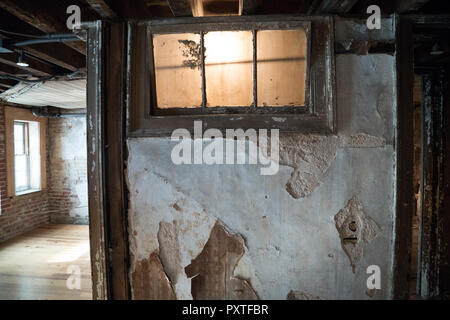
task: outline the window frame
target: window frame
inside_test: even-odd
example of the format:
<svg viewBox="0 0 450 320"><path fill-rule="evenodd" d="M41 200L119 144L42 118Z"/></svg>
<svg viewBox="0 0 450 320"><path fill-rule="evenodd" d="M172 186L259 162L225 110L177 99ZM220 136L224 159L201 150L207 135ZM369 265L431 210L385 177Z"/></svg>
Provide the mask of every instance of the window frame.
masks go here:
<svg viewBox="0 0 450 320"><path fill-rule="evenodd" d="M127 81L127 108L128 112L127 135L131 137L136 136L166 136L179 127L193 131L193 121L202 121L205 127L221 129L276 128L283 132L302 132L335 133L335 76L333 19L328 17L284 16L240 16L231 17L181 18L135 22L129 22ZM156 104L156 92L152 34L185 33L193 33L218 31L287 30L304 29L307 36L307 64L305 82L305 106L289 106L259 107L255 106L231 107L210 107L157 109ZM253 81L257 80L254 69ZM203 96L206 87L202 86ZM254 56L253 66L257 62ZM204 63L202 67L204 74Z"/></svg>
<svg viewBox="0 0 450 320"><path fill-rule="evenodd" d="M15 144L16 142L16 137L14 136L14 167L15 195L19 194L24 193L32 189L31 186L30 157L29 138L29 122L21 120L14 120L14 129L13 131L15 135L16 130L15 129L16 125L20 123L23 127L23 135L24 153L20 155L26 156L27 168L26 167L27 181L27 188L20 190L18 190L16 184L17 177L16 166L16 158L18 155L16 152Z"/></svg>
<svg viewBox="0 0 450 320"><path fill-rule="evenodd" d="M46 144L47 118L39 117L34 116L31 111L23 108L20 108L5 106L5 128L6 150L6 162L7 184L7 197L18 197L36 192L40 192L46 189ZM14 138L14 121L25 122L39 122L39 131L40 167L40 188L38 189L34 188L23 191L16 192L15 187L15 161ZM30 180L31 178L31 170L30 172Z"/></svg>
<svg viewBox="0 0 450 320"><path fill-rule="evenodd" d="M223 24L221 31L248 31L252 33L252 67L253 101L251 106L207 106L205 59L203 47L204 43L204 37L207 33L216 31L217 27L211 23L190 25L189 27L177 25L151 26L148 27L148 40L149 50L148 65L151 81L151 91L150 104L147 105L146 112L147 116L182 115L215 114L239 114L243 113L256 114L280 114L307 113L311 106L311 97L309 72L311 41L311 23L308 21L292 21L284 24L269 22L264 23L256 22L229 24ZM257 105L257 42L256 40L258 31L267 30L301 30L305 30L306 38L306 58L305 91L305 104L301 106L266 106L262 107ZM157 107L156 87L156 75L154 59L153 35L166 34L181 34L183 33L191 33L200 34L201 60L202 95L203 99L201 107L171 108L162 109Z"/></svg>

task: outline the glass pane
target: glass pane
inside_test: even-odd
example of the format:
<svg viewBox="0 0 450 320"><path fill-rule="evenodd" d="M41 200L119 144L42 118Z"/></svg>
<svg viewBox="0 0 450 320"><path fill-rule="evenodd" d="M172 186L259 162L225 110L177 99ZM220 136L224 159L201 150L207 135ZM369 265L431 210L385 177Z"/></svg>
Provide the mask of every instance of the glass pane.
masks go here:
<svg viewBox="0 0 450 320"><path fill-rule="evenodd" d="M301 29L297 30L262 30L257 32L257 100L258 106L303 106L305 101L306 53L306 34L304 30Z"/></svg>
<svg viewBox="0 0 450 320"><path fill-rule="evenodd" d="M207 106L250 106L253 102L253 40L251 31L228 31L226 32L210 32L204 35L205 55L205 63L206 85Z"/></svg>
<svg viewBox="0 0 450 320"><path fill-rule="evenodd" d="M15 155L15 163L14 167L15 179L15 188L16 192L19 191L23 191L29 189L29 179L28 160L28 156L24 155Z"/></svg>
<svg viewBox="0 0 450 320"><path fill-rule="evenodd" d="M41 189L41 170L40 139L40 127L39 122L29 122L29 184L30 188L35 189Z"/></svg>
<svg viewBox="0 0 450 320"><path fill-rule="evenodd" d="M14 122L14 152L16 155L19 154L25 154L25 126L26 124L22 122Z"/></svg>
<svg viewBox="0 0 450 320"><path fill-rule="evenodd" d="M179 107L200 107L202 104L202 91L200 41L200 34L183 33L185 34L174 34L154 35L153 39L155 68L157 107L163 109Z"/></svg>

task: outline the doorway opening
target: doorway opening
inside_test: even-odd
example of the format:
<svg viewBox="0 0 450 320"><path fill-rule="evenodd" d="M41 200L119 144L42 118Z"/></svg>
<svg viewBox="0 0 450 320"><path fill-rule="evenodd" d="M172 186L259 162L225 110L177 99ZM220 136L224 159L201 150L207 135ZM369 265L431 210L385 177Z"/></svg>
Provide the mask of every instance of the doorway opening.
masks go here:
<svg viewBox="0 0 450 320"><path fill-rule="evenodd" d="M1 191L0 234L0 299L5 300L92 299L92 288L90 254L87 165L86 110L81 108L31 107L38 101L57 101L59 96L64 96L57 88L62 84L58 81L49 81L39 87L39 91L19 85L12 88L6 94L19 89L22 94L16 94L15 98L22 99L22 104L0 103L0 127L4 128L0 142L5 152L0 154L0 162L5 163L0 169L0 179L4 178ZM77 82L68 81L64 85L73 89L77 86ZM84 92L82 98L85 104Z"/></svg>

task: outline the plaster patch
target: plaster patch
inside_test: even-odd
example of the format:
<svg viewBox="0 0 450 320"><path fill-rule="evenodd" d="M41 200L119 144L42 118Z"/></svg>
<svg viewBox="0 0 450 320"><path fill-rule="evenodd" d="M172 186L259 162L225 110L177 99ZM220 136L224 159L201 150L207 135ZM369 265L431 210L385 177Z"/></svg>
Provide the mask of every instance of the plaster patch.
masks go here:
<svg viewBox="0 0 450 320"><path fill-rule="evenodd" d="M193 258L199 254L207 241L210 232L216 220L212 217L208 216L200 204L191 199L178 188L174 186L163 176L148 169L143 173L139 173L139 179L131 176L127 182L135 181L136 190L146 190L147 183L158 186L158 196L153 193L147 194L142 192L130 194L129 229L130 251L131 255L130 274L132 286L138 285L133 277L140 262L146 260L153 253L158 253L165 271L170 279L175 292L178 299L191 299L190 282L184 272L184 267L190 263Z"/></svg>
<svg viewBox="0 0 450 320"><path fill-rule="evenodd" d="M338 148L370 148L383 147L387 144L384 138L370 135L365 133L358 133L347 136L343 136L304 135L286 135L280 136L279 159L279 164L294 168L290 178L286 185L286 189L291 196L296 199L307 197L320 185L320 180L322 176L328 169L335 158ZM268 146L264 145L264 141L258 144L265 156L274 160L273 157L267 155Z"/></svg>
<svg viewBox="0 0 450 320"><path fill-rule="evenodd" d="M286 189L290 195L296 199L308 196L315 190L319 184L319 180L322 174L327 170L334 159L340 142L336 136L299 135L280 136L280 164L289 166L295 169L286 185Z"/></svg>
<svg viewBox="0 0 450 320"><path fill-rule="evenodd" d="M356 133L358 134L353 134L349 136L340 136L340 147L355 148L370 148L383 147L386 145L386 141L384 138L370 135L365 133Z"/></svg>
<svg viewBox="0 0 450 320"><path fill-rule="evenodd" d="M337 230L340 236L342 248L349 258L353 273L355 272L357 262L362 258L364 246L375 238L378 233L379 233L380 229L376 223L371 219L365 216L361 202L355 195L347 202L347 205L336 214L334 218Z"/></svg>

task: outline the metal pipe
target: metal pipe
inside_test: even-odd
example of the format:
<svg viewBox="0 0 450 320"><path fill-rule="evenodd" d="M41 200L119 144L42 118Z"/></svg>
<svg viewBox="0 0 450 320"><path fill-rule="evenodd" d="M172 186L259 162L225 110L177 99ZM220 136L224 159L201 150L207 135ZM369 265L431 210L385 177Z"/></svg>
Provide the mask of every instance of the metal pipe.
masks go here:
<svg viewBox="0 0 450 320"><path fill-rule="evenodd" d="M44 81L50 80L52 77L40 79L35 80L25 79L19 77L8 75L0 75L0 79L6 79L18 81L28 83L36 83Z"/></svg>
<svg viewBox="0 0 450 320"><path fill-rule="evenodd" d="M50 43L65 42L76 41L80 41L80 40L76 35L70 34L60 34L58 35L50 35L37 39L27 40L15 43L14 46L24 46L43 43Z"/></svg>
<svg viewBox="0 0 450 320"><path fill-rule="evenodd" d="M43 107L32 107L31 110L33 115L37 117L54 118L59 118L80 117L84 117L86 116L86 112L75 112L71 113L51 112L46 109Z"/></svg>

